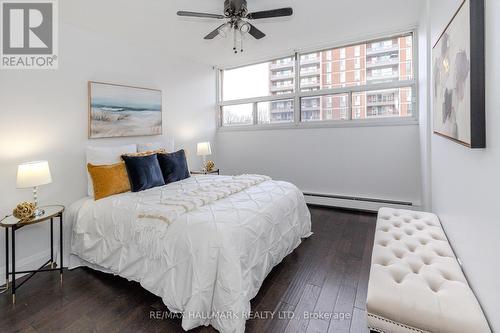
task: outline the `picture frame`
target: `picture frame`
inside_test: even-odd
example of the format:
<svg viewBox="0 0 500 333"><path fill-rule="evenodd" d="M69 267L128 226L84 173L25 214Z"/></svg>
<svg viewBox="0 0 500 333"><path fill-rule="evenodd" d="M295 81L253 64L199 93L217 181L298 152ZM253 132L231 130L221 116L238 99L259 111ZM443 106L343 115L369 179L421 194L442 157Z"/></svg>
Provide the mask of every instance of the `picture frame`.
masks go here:
<svg viewBox="0 0 500 333"><path fill-rule="evenodd" d="M486 148L485 111L485 44L484 35L485 29L484 14L484 0L464 0L459 7L433 47L432 51L433 101L433 130L434 134L441 136L470 148Z"/></svg>
<svg viewBox="0 0 500 333"><path fill-rule="evenodd" d="M162 91L157 89L93 81L88 81L88 138L91 139L125 137L161 135L162 133L163 118Z"/></svg>

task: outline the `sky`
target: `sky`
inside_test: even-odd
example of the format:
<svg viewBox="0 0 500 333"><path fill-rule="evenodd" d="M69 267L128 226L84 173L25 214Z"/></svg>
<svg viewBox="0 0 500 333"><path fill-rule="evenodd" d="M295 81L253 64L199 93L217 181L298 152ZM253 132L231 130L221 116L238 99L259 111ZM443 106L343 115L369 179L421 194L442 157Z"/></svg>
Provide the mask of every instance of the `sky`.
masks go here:
<svg viewBox="0 0 500 333"><path fill-rule="evenodd" d="M269 62L260 64L252 65L224 71L223 96L224 101L231 100L256 97L267 96L270 94Z"/></svg>

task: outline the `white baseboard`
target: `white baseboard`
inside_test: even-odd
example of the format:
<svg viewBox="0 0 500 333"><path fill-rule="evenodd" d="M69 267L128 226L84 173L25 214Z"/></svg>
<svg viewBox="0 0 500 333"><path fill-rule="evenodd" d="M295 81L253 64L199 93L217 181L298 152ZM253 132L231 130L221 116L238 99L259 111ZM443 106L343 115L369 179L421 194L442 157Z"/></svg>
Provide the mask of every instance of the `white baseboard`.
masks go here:
<svg viewBox="0 0 500 333"><path fill-rule="evenodd" d="M399 209L418 210L421 208L419 205L414 205L413 203L410 205L405 203L399 204L394 202L379 200L370 200L344 198L332 196L324 195L316 195L308 193L305 193L305 199L308 204L349 209L373 212L377 212L381 207L387 207Z"/></svg>
<svg viewBox="0 0 500 333"><path fill-rule="evenodd" d="M20 259L16 259L16 271L32 270L37 269L46 262L50 259L50 249L37 253L31 256ZM0 285L5 285L5 271L6 267L4 265L0 267L0 272L1 280ZM16 274L16 279L28 274ZM10 267L12 267L12 261L9 262ZM56 249L54 255L56 256L57 251ZM56 260L56 258L53 259Z"/></svg>

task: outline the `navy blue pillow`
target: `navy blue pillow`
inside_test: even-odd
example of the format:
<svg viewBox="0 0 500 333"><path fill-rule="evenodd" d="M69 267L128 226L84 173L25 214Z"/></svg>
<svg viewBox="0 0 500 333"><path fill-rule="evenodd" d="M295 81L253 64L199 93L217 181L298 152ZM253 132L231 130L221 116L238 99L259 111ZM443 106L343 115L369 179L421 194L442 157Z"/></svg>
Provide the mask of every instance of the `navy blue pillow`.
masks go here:
<svg viewBox="0 0 500 333"><path fill-rule="evenodd" d="M124 160L130 182L132 192L137 192L159 186L165 185L160 166L156 154L145 156L129 156L123 155L122 158Z"/></svg>
<svg viewBox="0 0 500 333"><path fill-rule="evenodd" d="M157 156L163 176L165 184L182 180L190 177L185 152L184 150L180 150L173 153L158 153Z"/></svg>

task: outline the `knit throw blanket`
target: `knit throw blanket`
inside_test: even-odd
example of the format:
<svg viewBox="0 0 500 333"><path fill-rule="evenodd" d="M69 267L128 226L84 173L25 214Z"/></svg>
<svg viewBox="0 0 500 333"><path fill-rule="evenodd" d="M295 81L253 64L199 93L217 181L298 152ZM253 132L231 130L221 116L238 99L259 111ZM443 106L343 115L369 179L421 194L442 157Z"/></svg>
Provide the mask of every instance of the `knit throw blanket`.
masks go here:
<svg viewBox="0 0 500 333"><path fill-rule="evenodd" d="M209 182L200 182L199 186L185 190L179 190L172 193L163 190L143 197L139 199L138 208L138 219L153 219L162 221L169 224L175 221L181 215L216 201L227 197L235 193L240 192L250 187L272 179L268 176L256 175L240 175L229 177L221 177L221 179L214 179ZM158 207L153 210L152 207Z"/></svg>

